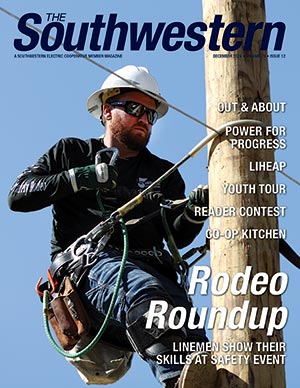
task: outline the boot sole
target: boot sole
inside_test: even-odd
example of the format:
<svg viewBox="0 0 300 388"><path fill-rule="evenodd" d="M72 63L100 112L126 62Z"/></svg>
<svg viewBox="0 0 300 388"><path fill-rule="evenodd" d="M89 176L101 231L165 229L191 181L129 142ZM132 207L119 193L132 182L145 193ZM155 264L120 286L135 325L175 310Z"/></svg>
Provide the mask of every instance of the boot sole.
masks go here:
<svg viewBox="0 0 300 388"><path fill-rule="evenodd" d="M217 370L216 365L211 364L211 358L209 353L201 352L196 352L192 354L192 360L191 364L185 365L181 373L179 380L178 388L215 388L217 379ZM205 357L205 361L203 360Z"/></svg>

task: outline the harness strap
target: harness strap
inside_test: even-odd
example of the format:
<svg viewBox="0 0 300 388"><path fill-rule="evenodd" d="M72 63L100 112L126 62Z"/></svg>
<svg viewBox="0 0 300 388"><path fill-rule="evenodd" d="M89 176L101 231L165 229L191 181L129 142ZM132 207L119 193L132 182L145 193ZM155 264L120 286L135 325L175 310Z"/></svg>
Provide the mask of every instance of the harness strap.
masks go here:
<svg viewBox="0 0 300 388"><path fill-rule="evenodd" d="M144 216L139 218L131 219L126 222L126 226L131 230L136 227L149 221L157 216L161 213L161 208L158 209ZM187 201L189 199L185 198L184 199L174 200L175 201L167 200L166 202L162 202L161 205L162 207L170 209L170 210L175 209L179 207L184 205Z"/></svg>
<svg viewBox="0 0 300 388"><path fill-rule="evenodd" d="M167 236L167 244L171 254L173 258L176 269L178 272L183 261L176 244L167 221L165 208L163 206L161 209L161 214L163 223Z"/></svg>
<svg viewBox="0 0 300 388"><path fill-rule="evenodd" d="M58 253L52 261L50 266L49 269L52 276L54 279L54 277L59 278L67 267L71 264L74 259L72 256L71 251L65 251L67 252Z"/></svg>

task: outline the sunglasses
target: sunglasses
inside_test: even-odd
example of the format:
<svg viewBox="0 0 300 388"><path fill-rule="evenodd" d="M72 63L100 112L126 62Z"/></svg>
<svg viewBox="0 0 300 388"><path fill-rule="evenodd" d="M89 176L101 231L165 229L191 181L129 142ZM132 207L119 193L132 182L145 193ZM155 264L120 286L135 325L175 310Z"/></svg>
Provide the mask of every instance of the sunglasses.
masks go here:
<svg viewBox="0 0 300 388"><path fill-rule="evenodd" d="M131 101L116 101L114 102L109 102L110 105L114 107L120 107L124 108L124 111L128 114L140 118L145 112L147 116L147 119L150 125L154 125L158 118L158 113L154 110L146 108L145 106L139 103Z"/></svg>

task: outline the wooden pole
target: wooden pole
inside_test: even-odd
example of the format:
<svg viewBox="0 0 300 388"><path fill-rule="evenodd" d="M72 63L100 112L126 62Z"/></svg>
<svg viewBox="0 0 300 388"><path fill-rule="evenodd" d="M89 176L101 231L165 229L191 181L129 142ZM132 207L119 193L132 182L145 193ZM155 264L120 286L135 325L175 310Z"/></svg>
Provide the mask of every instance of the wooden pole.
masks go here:
<svg viewBox="0 0 300 388"><path fill-rule="evenodd" d="M261 230L278 230L277 216L243 217L238 215L238 209L245 207L253 208L267 206L272 208L276 206L276 195L259 191L259 185L275 184L275 171L251 171L250 164L259 161L274 161L274 149L233 147L230 139L267 139L264 130L261 137L259 133L253 136L220 136L209 147L209 174L210 206L232 207L237 213L231 217L210 217L210 228L220 230L223 234L225 230L237 230L239 234L236 238L214 238L210 240L212 276L224 272L232 278L238 272L244 273L248 265L252 268L250 283L256 273L267 273L270 278L279 271L279 255L278 238L261 238L250 234L242 237L242 231ZM285 373L282 359L269 359L269 364L264 357L254 363L254 355L282 355L284 350L282 330L275 330L271 335L267 335L271 309L281 307L281 296L273 295L268 291L260 295L254 295L248 286L246 295L233 295L230 289L222 296L213 296L212 303L213 307L227 307L229 316L234 307L242 307L245 301L249 301L249 311L254 307L258 307L257 323L263 307L269 307L266 325L260 329L249 329L249 312L247 316L245 328L233 330L227 321L224 329L218 329L219 320L213 329L213 342L220 343L220 349L215 355L232 355L251 356L249 361L231 362L227 365L218 364L218 387L234 387L281 388L285 387ZM233 120L246 119L255 119L271 125L271 113L250 111L251 104L261 102L270 102L268 63L266 52L260 52L262 34L256 30L251 51L245 51L241 48L233 52L231 57L215 57L214 54L231 54L220 47L220 51L212 51L206 46L205 50L207 123L215 128ZM237 21L247 26L249 22L265 21L264 0L225 0L213 1L203 0L203 21L208 24L213 21L216 14L222 15L225 26L229 23ZM222 348L222 344L239 343L253 344L253 350L237 350L227 351ZM230 194L224 192L224 184L236 184L238 188L245 187L243 194ZM226 106L224 110L220 109L223 102L232 103L230 109ZM242 101L250 108L245 112L241 111ZM238 108L234 108L234 103L238 103ZM265 56L256 56L256 54L265 54Z"/></svg>

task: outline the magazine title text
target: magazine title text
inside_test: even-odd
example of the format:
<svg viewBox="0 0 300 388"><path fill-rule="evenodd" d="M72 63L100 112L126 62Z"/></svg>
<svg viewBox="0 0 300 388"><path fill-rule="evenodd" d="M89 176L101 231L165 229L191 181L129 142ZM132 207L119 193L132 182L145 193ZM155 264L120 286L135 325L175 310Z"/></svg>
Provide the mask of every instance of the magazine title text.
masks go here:
<svg viewBox="0 0 300 388"><path fill-rule="evenodd" d="M18 30L22 35L14 39L14 46L16 50L26 52L38 48L51 53L61 47L66 51L76 50L107 51L113 50L118 51L128 50L137 51L144 49L148 51L154 51L160 47L166 51L173 52L182 49L192 52L201 50L206 44L211 51L227 50L231 52L239 49L252 50L253 41L256 34L260 34L260 50L270 50L280 51L283 47L286 25L282 22L250 22L246 24L239 22L233 22L226 25L223 20L223 16L219 14L214 16L214 20L207 24L201 21L196 21L188 25L178 21L168 23L164 22L128 22L120 20L115 12L106 16L102 14L97 14L92 22L67 22L67 13L46 13L44 19L39 13L25 13L18 22Z"/></svg>

